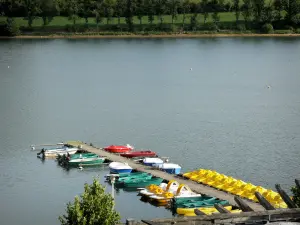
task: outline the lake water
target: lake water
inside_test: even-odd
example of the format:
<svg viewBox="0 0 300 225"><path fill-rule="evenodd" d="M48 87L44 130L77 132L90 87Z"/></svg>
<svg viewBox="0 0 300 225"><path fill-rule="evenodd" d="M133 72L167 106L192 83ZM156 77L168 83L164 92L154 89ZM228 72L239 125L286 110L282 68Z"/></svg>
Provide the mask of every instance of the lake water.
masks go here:
<svg viewBox="0 0 300 225"><path fill-rule="evenodd" d="M58 166L54 160L42 161L36 158L36 152L30 151L30 144L54 143L70 140L81 140L99 146L106 146L112 144L132 144L138 149L151 149L163 156L169 156L171 161L181 164L184 171L200 168L208 168L255 184L274 189L275 183L279 183L287 190L299 176L300 144L300 38L203 38L199 39L147 39L55 40L0 40L0 196L1 202L0 213L1 223L15 225L39 224L50 225L59 224L57 217L65 212L65 203L73 200L75 195L82 193L84 182L91 183L93 177L98 176L106 186L103 177L109 170L105 167L80 171L76 169L67 171ZM129 217L138 218L168 217L173 216L170 211L141 202L136 192L124 192L120 190L116 197L116 207L124 219ZM111 192L111 187L107 184L107 191Z"/></svg>

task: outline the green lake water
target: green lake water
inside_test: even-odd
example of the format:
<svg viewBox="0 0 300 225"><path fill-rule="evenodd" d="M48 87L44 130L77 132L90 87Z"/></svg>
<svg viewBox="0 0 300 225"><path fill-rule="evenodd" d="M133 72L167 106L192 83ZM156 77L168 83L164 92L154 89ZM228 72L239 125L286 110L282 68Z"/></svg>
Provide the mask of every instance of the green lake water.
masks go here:
<svg viewBox="0 0 300 225"><path fill-rule="evenodd" d="M103 177L109 172L107 167L91 168L82 171L75 169L67 171L58 166L54 160L42 161L36 158L36 152L30 151L30 144L54 143L70 140L81 140L101 147L113 144L132 144L137 149L150 149L162 156L170 156L170 161L181 164L184 171L200 168L209 168L254 184L274 189L274 184L279 183L287 190L300 175L300 38L201 38L197 39L142 39L36 40L0 40L0 194L1 200L0 217L3 224L18 225L42 224L47 225L59 224L57 217L65 212L65 204L83 191L83 184L98 176L110 193L112 187L105 183ZM172 212L140 201L136 192L125 192L121 190L116 193L116 209L121 213L123 220L130 217L136 218L171 217Z"/></svg>

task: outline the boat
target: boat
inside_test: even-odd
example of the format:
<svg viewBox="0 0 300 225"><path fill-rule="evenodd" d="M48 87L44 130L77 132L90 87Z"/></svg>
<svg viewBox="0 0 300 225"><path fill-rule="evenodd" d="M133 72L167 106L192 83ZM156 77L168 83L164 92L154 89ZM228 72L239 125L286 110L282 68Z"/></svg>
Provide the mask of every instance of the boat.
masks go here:
<svg viewBox="0 0 300 225"><path fill-rule="evenodd" d="M148 151L136 151L128 152L120 154L122 156L128 158L143 157L152 157L156 156L156 152L152 152L154 151L146 150Z"/></svg>
<svg viewBox="0 0 300 225"><path fill-rule="evenodd" d="M218 213L218 210L216 208L212 207L201 207L199 208L177 208L176 212L181 215L188 216L196 216L196 214L194 212L195 209L197 209L202 212L206 214L207 215L209 215L213 213ZM232 210L232 206L226 206L223 208L225 208L230 211Z"/></svg>
<svg viewBox="0 0 300 225"><path fill-rule="evenodd" d="M134 149L133 146L132 146L128 144L124 146L109 145L111 146L109 146L104 148L104 150L105 150L112 153L123 153L128 152Z"/></svg>
<svg viewBox="0 0 300 225"><path fill-rule="evenodd" d="M80 148L70 146L68 145L65 145L61 146L53 148L43 148L42 147L41 152L37 153L38 156L41 155L44 157L48 157L60 155L71 155L76 153L79 149Z"/></svg>
<svg viewBox="0 0 300 225"><path fill-rule="evenodd" d="M163 181L163 178L156 177L152 177L152 178L144 180L137 179L129 182L124 182L124 187L127 188L140 188L145 187L151 184L158 185Z"/></svg>
<svg viewBox="0 0 300 225"><path fill-rule="evenodd" d="M117 176L117 179L123 178L136 177L143 176L148 173L142 172L132 172L130 173L122 173L118 175L120 176ZM110 174L108 174L104 176L106 179L106 180L110 180Z"/></svg>
<svg viewBox="0 0 300 225"><path fill-rule="evenodd" d="M173 174L180 174L181 170L181 166L177 165L179 164L168 163L164 163L160 166L159 167L160 169L168 173Z"/></svg>
<svg viewBox="0 0 300 225"><path fill-rule="evenodd" d="M198 194L192 191L188 186L184 184L180 184L177 190L169 191L164 191L160 190L156 191L154 195L149 196L150 200L155 201L160 203L164 203L166 204L172 199L176 196L177 198L182 197L182 198L189 197L201 197L201 194Z"/></svg>
<svg viewBox="0 0 300 225"><path fill-rule="evenodd" d="M110 172L113 173L131 173L132 169L128 164L119 162L111 162L109 165Z"/></svg>
<svg viewBox="0 0 300 225"><path fill-rule="evenodd" d="M135 180L143 180L150 179L152 178L152 174L148 173L143 173L141 174L130 176L121 177L117 178L117 181L120 182L129 182Z"/></svg>
<svg viewBox="0 0 300 225"><path fill-rule="evenodd" d="M155 185L150 185L145 188L143 188L139 191L139 195L146 197L148 197L155 194L156 191L162 189L162 191L172 191L177 190L179 186L179 184L178 182L174 180L170 180L168 184L164 183L161 183L159 186Z"/></svg>
<svg viewBox="0 0 300 225"><path fill-rule="evenodd" d="M163 165L164 161L162 159L158 158L144 158L143 160L143 164L149 166L153 166L158 167Z"/></svg>
<svg viewBox="0 0 300 225"><path fill-rule="evenodd" d="M213 199L207 199L209 200L199 201L195 202L185 203L177 207L178 208L190 208L207 207L211 207L215 205L213 204L228 205L229 205L229 202L227 200Z"/></svg>
<svg viewBox="0 0 300 225"><path fill-rule="evenodd" d="M71 155L71 159L68 161L68 165L71 166L88 165L98 165L102 164L105 160L105 157L101 157L97 155L93 155L89 154L88 155L82 154L83 155L79 154L82 156L77 157L79 156L73 157Z"/></svg>

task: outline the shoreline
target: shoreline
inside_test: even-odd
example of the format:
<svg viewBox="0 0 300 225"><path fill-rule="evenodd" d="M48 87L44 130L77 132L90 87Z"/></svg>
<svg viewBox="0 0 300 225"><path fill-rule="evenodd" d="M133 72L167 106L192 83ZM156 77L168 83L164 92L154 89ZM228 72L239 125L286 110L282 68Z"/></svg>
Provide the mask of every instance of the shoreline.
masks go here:
<svg viewBox="0 0 300 225"><path fill-rule="evenodd" d="M138 38L203 38L226 37L300 37L300 34L260 34L256 33L248 34L243 34L239 33L233 34L220 33L216 34L196 34L188 33L186 34L151 34L147 35L141 34L118 34L114 35L104 34L94 34L96 35L90 34L92 35L84 34L74 34L66 35L62 34L60 35L56 34L50 35L29 35L11 36L13 37L7 36L0 36L0 39L105 39Z"/></svg>

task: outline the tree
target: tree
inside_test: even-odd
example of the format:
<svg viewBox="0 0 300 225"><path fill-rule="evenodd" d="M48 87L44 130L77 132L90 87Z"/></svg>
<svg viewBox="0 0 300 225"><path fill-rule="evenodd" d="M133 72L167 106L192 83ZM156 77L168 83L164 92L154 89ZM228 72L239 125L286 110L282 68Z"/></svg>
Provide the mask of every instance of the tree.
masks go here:
<svg viewBox="0 0 300 225"><path fill-rule="evenodd" d="M108 25L111 20L114 12L115 2L114 0L104 0L103 4L104 10L104 14L107 19L107 23Z"/></svg>
<svg viewBox="0 0 300 225"><path fill-rule="evenodd" d="M93 4L92 0L80 0L80 11L81 11L80 13L85 20L85 23L88 24L88 18L92 12L92 8L91 7Z"/></svg>
<svg viewBox="0 0 300 225"><path fill-rule="evenodd" d="M113 209L114 203L113 199L111 195L105 192L105 188L95 179L91 185L85 184L84 187L84 193L80 196L76 196L73 203L69 202L67 205L66 214L59 217L59 221L60 221L62 225L108 225L112 225L116 224L120 222L120 215Z"/></svg>
<svg viewBox="0 0 300 225"><path fill-rule="evenodd" d="M78 16L81 10L81 6L78 0L65 0L65 10L67 11L68 15L68 19L73 22L73 25L75 25L77 20L78 20L79 16Z"/></svg>
<svg viewBox="0 0 300 225"><path fill-rule="evenodd" d="M52 0L41 0L41 4L40 6L41 12L41 16L43 20L43 24L44 26L49 24L52 20L55 15L57 15L56 2L55 2Z"/></svg>
<svg viewBox="0 0 300 225"><path fill-rule="evenodd" d="M219 4L218 0L212 0L211 2L211 6L213 11L212 18L215 25L217 25L220 20L220 18L218 14L219 12Z"/></svg>
<svg viewBox="0 0 300 225"><path fill-rule="evenodd" d="M236 21L237 25L239 20L240 14L240 0L234 0L234 2L233 6L235 13Z"/></svg>
<svg viewBox="0 0 300 225"><path fill-rule="evenodd" d="M14 12L16 9L20 7L22 2L19 0L0 0L0 13L1 17L2 15L13 20Z"/></svg>
<svg viewBox="0 0 300 225"><path fill-rule="evenodd" d="M118 25L120 25L121 15L122 17L125 11L125 1L123 0L117 0L115 4L115 14L118 19Z"/></svg>
<svg viewBox="0 0 300 225"><path fill-rule="evenodd" d="M182 24L182 28L184 31L185 24L186 14L190 12L190 8L191 2L190 0L184 0L182 4L182 11L183 17Z"/></svg>
<svg viewBox="0 0 300 225"><path fill-rule="evenodd" d="M191 30L195 30L197 26L198 22L197 19L199 10L199 6L201 5L198 4L193 2L191 5L191 11L192 15L190 19L190 24Z"/></svg>
<svg viewBox="0 0 300 225"><path fill-rule="evenodd" d="M95 0L94 3L94 10L92 12L95 16L95 21L97 26L97 30L99 29L99 25L102 21L104 16L103 7L103 0Z"/></svg>
<svg viewBox="0 0 300 225"><path fill-rule="evenodd" d="M289 23L293 23L292 18L299 13L300 13L300 0L284 0L283 5L284 3L284 7L287 13L286 16L286 18Z"/></svg>
<svg viewBox="0 0 300 225"><path fill-rule="evenodd" d="M157 15L160 21L160 25L164 24L163 23L164 17L163 17L166 11L166 1L164 0L156 0L155 4L156 12Z"/></svg>
<svg viewBox="0 0 300 225"><path fill-rule="evenodd" d="M274 18L274 19L279 21L282 18L281 13L284 9L284 0L274 0L273 5L275 10L274 15L275 13Z"/></svg>
<svg viewBox="0 0 300 225"><path fill-rule="evenodd" d="M141 25L142 23L142 19L144 15L145 11L145 1L143 0L137 0L136 5L136 13L135 13L137 16L140 22Z"/></svg>
<svg viewBox="0 0 300 225"><path fill-rule="evenodd" d="M252 15L253 6L252 5L252 1L250 0L243 0L243 4L241 8L243 17L244 17L245 24L246 28L249 24L250 19Z"/></svg>
<svg viewBox="0 0 300 225"><path fill-rule="evenodd" d="M28 21L28 26L31 27L32 27L33 20L35 19L37 15L41 12L40 5L40 1L38 0L22 0L22 4L25 9L26 13L26 18Z"/></svg>
<svg viewBox="0 0 300 225"><path fill-rule="evenodd" d="M254 17L257 23L260 23L262 20L262 15L265 3L265 0L252 0L253 10Z"/></svg>
<svg viewBox="0 0 300 225"><path fill-rule="evenodd" d="M207 19L209 15L209 11L210 7L209 4L209 0L202 0L200 4L201 6L201 10L203 14L204 20L204 24L205 24Z"/></svg>
<svg viewBox="0 0 300 225"><path fill-rule="evenodd" d="M135 8L135 1L133 0L126 0L126 7L125 14L126 22L130 31L133 31L133 19Z"/></svg>
<svg viewBox="0 0 300 225"><path fill-rule="evenodd" d="M180 5L180 0L169 0L168 4L169 12L170 12L172 21L172 26L174 23L174 19L178 18L177 17L178 11L178 9Z"/></svg>
<svg viewBox="0 0 300 225"><path fill-rule="evenodd" d="M154 1L156 0L147 0L145 4L146 11L148 16L148 21L152 26L153 20L154 22L155 8L155 3Z"/></svg>

